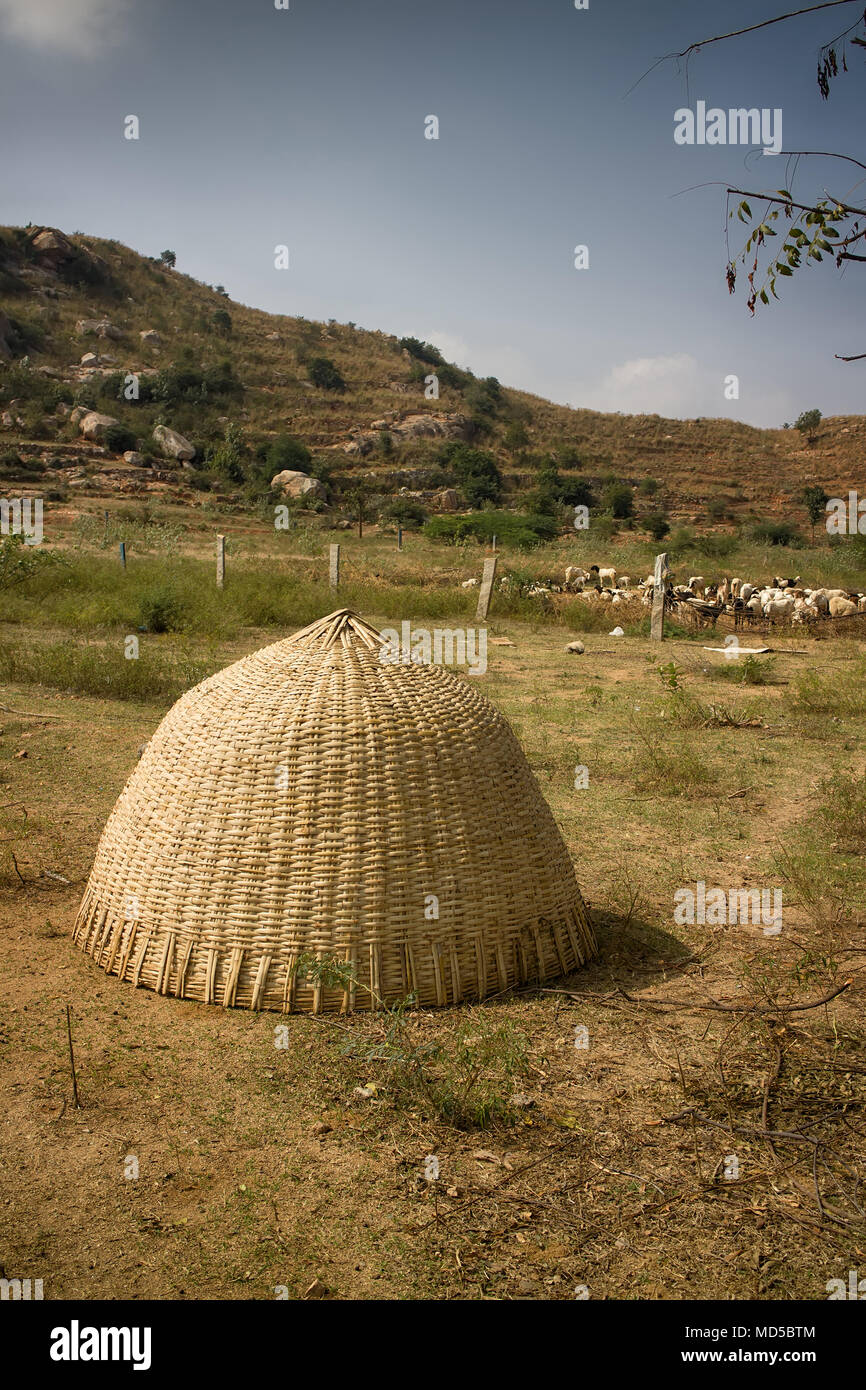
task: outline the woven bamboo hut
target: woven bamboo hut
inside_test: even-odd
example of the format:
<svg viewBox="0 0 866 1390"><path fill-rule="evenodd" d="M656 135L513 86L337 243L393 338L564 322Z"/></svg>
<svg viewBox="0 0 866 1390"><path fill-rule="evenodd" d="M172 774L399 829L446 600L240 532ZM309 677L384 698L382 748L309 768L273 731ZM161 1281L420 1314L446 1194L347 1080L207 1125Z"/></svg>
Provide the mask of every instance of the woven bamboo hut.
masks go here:
<svg viewBox="0 0 866 1390"><path fill-rule="evenodd" d="M413 993L422 1005L445 1005L568 973L596 954L592 929L563 840L509 724L474 685L437 665L383 664L381 634L345 608L225 668L180 697L146 746L106 825L75 925L74 940L107 972L161 993L225 1006L319 1012L376 1007ZM297 964L315 957L353 963L340 983L305 977Z"/></svg>

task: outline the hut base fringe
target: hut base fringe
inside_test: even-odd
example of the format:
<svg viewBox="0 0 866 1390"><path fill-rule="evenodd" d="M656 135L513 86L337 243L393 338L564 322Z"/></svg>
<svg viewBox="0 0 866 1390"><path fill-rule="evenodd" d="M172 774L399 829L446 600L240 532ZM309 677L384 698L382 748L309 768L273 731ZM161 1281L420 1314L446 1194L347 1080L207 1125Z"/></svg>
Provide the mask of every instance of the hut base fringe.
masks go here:
<svg viewBox="0 0 866 1390"><path fill-rule="evenodd" d="M501 937L490 950L479 933L471 950L460 949L450 940L401 942L386 948L371 942L367 951L335 947L333 954L354 962L357 982L348 990L325 988L296 977L297 946L278 953L232 945L220 950L209 943L196 942L179 927L148 926L113 915L86 893L71 938L107 972L143 988L189 1000L260 1011L345 1013L370 1011L379 1007L368 991L372 989L389 1006L413 993L418 1006L446 1006L480 999L524 985L549 981L575 971L597 955L595 936L582 898L578 898L555 918L544 915Z"/></svg>

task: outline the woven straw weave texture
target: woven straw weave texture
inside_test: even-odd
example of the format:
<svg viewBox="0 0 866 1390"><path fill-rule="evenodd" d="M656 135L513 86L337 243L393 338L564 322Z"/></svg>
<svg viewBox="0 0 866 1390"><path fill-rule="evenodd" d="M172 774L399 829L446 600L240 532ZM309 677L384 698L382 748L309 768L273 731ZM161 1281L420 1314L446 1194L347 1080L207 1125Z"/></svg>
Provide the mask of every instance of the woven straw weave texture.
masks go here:
<svg viewBox="0 0 866 1390"><path fill-rule="evenodd" d="M456 1003L570 972L596 953L593 933L566 847L515 736L504 718L471 682L435 665L382 664L380 634L349 610L342 610L237 662L185 693L160 724L118 799L104 830L74 928L74 939L103 969L139 986L205 1003L285 1011L329 1012L373 1007L369 991L389 1003L413 993L422 1006ZM355 984L335 989L297 976L301 952L352 962Z"/></svg>

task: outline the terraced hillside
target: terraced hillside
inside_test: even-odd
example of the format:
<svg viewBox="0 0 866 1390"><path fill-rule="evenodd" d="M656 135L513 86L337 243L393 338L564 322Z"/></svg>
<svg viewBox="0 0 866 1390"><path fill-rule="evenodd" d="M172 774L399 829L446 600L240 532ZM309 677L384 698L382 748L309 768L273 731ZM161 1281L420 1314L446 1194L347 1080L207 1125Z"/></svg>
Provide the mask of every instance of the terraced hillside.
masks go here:
<svg viewBox="0 0 866 1390"><path fill-rule="evenodd" d="M866 417L823 419L812 442L793 429L763 430L722 419L671 420L566 408L445 364L428 345L357 326L274 315L236 303L223 292L115 242L49 228L0 228L0 465L3 480L25 479L29 465L49 484L92 492L168 492L181 501L213 489L227 498L256 478L265 491L270 476L266 447L287 435L311 452L311 471L327 481L332 502L348 495L362 480L383 495L408 487L433 510L471 505L474 497L440 498L452 480L442 465L442 445L461 440L496 459L507 504L527 503L551 459L566 484L584 483L599 502L614 479L638 487L638 515L662 511L672 521L716 529L756 518L785 517L803 526L802 488L816 482L833 496L861 486ZM153 441L152 430L159 421L186 436L197 450L192 466L181 469ZM106 412L122 426L109 440L81 440L75 406ZM127 373L136 373L142 388L136 401L124 397ZM436 373L439 399L426 399L425 379ZM144 467L122 461L131 447L143 455Z"/></svg>

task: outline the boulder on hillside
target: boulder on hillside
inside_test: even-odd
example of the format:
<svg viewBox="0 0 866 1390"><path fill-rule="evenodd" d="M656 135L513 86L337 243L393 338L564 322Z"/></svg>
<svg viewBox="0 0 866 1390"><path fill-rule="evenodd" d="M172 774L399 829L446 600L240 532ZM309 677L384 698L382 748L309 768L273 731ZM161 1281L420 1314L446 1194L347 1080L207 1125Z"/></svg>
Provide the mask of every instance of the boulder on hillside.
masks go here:
<svg viewBox="0 0 866 1390"><path fill-rule="evenodd" d="M101 439L108 429L120 423L116 418L94 411L89 411L78 422L79 431L86 439L95 441Z"/></svg>
<svg viewBox="0 0 866 1390"><path fill-rule="evenodd" d="M286 497L301 497L309 495L322 499L326 498L326 489L320 480L298 471L284 470L273 476L271 483L272 490L281 492Z"/></svg>
<svg viewBox="0 0 866 1390"><path fill-rule="evenodd" d="M129 450L122 454L124 462L130 465L142 467L147 466L147 460L143 454L133 450Z"/></svg>
<svg viewBox="0 0 866 1390"><path fill-rule="evenodd" d="M434 504L438 510L449 513L458 511L460 506L460 498L458 492L454 489L445 489L434 496Z"/></svg>
<svg viewBox="0 0 866 1390"><path fill-rule="evenodd" d="M30 243L32 248L38 255L57 260L65 260L75 255L75 248L68 238L56 228L36 228L30 234Z"/></svg>
<svg viewBox="0 0 866 1390"><path fill-rule="evenodd" d="M365 456L372 451L378 440L378 435L358 431L351 440L343 446L344 452L349 455L360 456Z"/></svg>
<svg viewBox="0 0 866 1390"><path fill-rule="evenodd" d="M94 336L117 340L123 337L123 331L106 319L83 319L76 322L76 335L81 336Z"/></svg>
<svg viewBox="0 0 866 1390"><path fill-rule="evenodd" d="M389 425L390 432L407 438L428 436L454 438L464 436L468 423L468 417L461 413L446 413L418 413L407 415L400 421Z"/></svg>
<svg viewBox="0 0 866 1390"><path fill-rule="evenodd" d="M77 246L63 233L56 228L44 227L33 227L27 234L32 252L43 264L41 268L55 274L58 268L68 263L88 266L97 279L104 280L110 275L106 261L86 246Z"/></svg>
<svg viewBox="0 0 866 1390"><path fill-rule="evenodd" d="M175 458L184 462L190 462L195 456L196 450L194 445L187 439L179 433L163 425L156 425L153 431L153 438L160 446L166 456Z"/></svg>
<svg viewBox="0 0 866 1390"><path fill-rule="evenodd" d="M91 412L90 407L78 406L73 408L69 416L70 422L74 425L78 425L80 421L84 419L85 416Z"/></svg>
<svg viewBox="0 0 866 1390"><path fill-rule="evenodd" d="M161 344L162 340L161 335L154 329L141 331L139 335L141 341L143 345L157 346Z"/></svg>
<svg viewBox="0 0 866 1390"><path fill-rule="evenodd" d="M100 359L96 353L90 352L83 354L80 360L80 365L83 367L98 365Z"/></svg>

